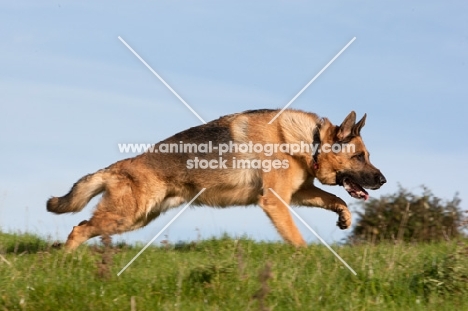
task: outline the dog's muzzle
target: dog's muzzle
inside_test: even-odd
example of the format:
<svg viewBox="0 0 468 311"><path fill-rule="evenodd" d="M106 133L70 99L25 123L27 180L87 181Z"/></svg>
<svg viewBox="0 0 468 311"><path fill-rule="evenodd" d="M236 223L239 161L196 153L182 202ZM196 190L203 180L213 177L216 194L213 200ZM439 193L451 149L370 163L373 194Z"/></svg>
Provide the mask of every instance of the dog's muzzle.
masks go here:
<svg viewBox="0 0 468 311"><path fill-rule="evenodd" d="M368 200L369 196L368 192L363 188L374 190L379 189L382 185L386 183L387 181L384 175L379 171L374 174L367 174L362 175L349 172L341 172L337 173L337 184L344 187L347 192L353 197L357 199L361 199Z"/></svg>
<svg viewBox="0 0 468 311"><path fill-rule="evenodd" d="M387 182L387 181L384 175L380 173L378 175L377 173L376 179L380 185L381 186Z"/></svg>

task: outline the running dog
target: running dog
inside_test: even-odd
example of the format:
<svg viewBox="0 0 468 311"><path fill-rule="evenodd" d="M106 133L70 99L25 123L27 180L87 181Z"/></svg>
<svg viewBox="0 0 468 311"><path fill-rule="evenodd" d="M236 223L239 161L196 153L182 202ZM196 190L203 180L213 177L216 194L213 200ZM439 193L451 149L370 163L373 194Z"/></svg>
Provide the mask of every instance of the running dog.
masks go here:
<svg viewBox="0 0 468 311"><path fill-rule="evenodd" d="M351 226L351 215L346 204L342 199L319 188L313 183L316 178L321 184L343 186L352 197L367 200L369 195L365 189L379 189L386 181L384 175L371 163L360 133L366 119L366 115L356 123L356 115L353 110L338 127L325 118L321 118L315 114L297 110L287 109L270 124L269 123L280 111L263 109L247 111L222 117L209 123L188 129L154 145L144 153L132 158L122 160L96 172L83 177L74 184L69 193L62 197L51 197L47 203L47 210L56 214L80 212L94 196L104 193L91 219L83 221L72 230L65 245L65 249L72 250L92 237L117 234L143 227L167 210L196 198L192 204L219 207L242 205L259 205L265 212L284 240L296 246L306 246L305 242L293 221L287 205L319 207L338 213L338 225L342 230Z"/></svg>

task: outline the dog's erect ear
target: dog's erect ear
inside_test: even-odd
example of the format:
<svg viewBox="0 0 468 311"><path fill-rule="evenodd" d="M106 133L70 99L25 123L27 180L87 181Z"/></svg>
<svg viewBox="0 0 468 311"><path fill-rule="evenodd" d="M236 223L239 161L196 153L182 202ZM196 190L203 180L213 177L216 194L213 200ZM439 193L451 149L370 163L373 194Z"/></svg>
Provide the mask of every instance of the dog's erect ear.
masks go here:
<svg viewBox="0 0 468 311"><path fill-rule="evenodd" d="M360 121L355 125L352 131L353 135L358 136L360 135L360 132L362 128L365 124L366 116L367 116L365 113L364 115Z"/></svg>
<svg viewBox="0 0 468 311"><path fill-rule="evenodd" d="M350 113L345 119L339 127L338 129L337 136L338 141L342 141L349 137L352 133L355 126L356 114L353 110Z"/></svg>

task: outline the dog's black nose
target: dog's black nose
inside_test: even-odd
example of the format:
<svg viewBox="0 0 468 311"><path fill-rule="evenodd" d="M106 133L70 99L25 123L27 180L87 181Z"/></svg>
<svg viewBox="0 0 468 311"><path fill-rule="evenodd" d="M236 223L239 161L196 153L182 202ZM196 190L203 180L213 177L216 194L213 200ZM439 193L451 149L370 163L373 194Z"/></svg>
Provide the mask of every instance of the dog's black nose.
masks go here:
<svg viewBox="0 0 468 311"><path fill-rule="evenodd" d="M381 185L385 184L387 181L385 177L383 176L385 175L379 174L380 175L378 179L380 184Z"/></svg>

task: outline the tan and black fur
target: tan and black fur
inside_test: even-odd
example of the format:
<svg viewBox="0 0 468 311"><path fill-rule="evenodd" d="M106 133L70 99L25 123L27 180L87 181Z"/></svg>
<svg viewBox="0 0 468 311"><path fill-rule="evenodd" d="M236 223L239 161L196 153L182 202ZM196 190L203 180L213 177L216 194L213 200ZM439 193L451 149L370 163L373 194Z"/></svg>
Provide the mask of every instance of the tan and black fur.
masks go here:
<svg viewBox="0 0 468 311"><path fill-rule="evenodd" d="M234 153L222 155L228 159L271 159L288 160L288 169L276 169L266 172L261 169L188 169L186 163L190 158L217 159L218 153L160 153L146 152L133 158L122 160L82 178L75 183L69 193L62 197L51 197L47 203L47 210L57 214L81 211L96 194L104 193L91 218L74 227L65 245L71 251L90 238L102 235L111 235L141 228L165 211L189 201L204 188L207 188L192 204L220 207L258 204L265 212L284 239L296 246L304 246L305 242L294 223L287 207L268 189L273 189L287 204L325 208L338 213L338 227L345 229L351 225L351 215L344 201L334 195L317 188L314 184L315 179L325 185L355 185L355 187L377 189L387 180L369 161L369 155L360 136L360 130L364 126L365 116L356 124L356 114L352 111L338 127L325 118L321 119L316 114L295 110L286 110L271 124L267 124L279 110L254 110L222 117L206 124L183 131L157 144L186 142L193 143L205 143L211 140L214 146L231 141L241 144L251 141L255 143L314 143L314 133L320 144L342 142L355 144L355 153L320 153L315 156L309 152L296 154L276 153L269 157L262 153Z"/></svg>

